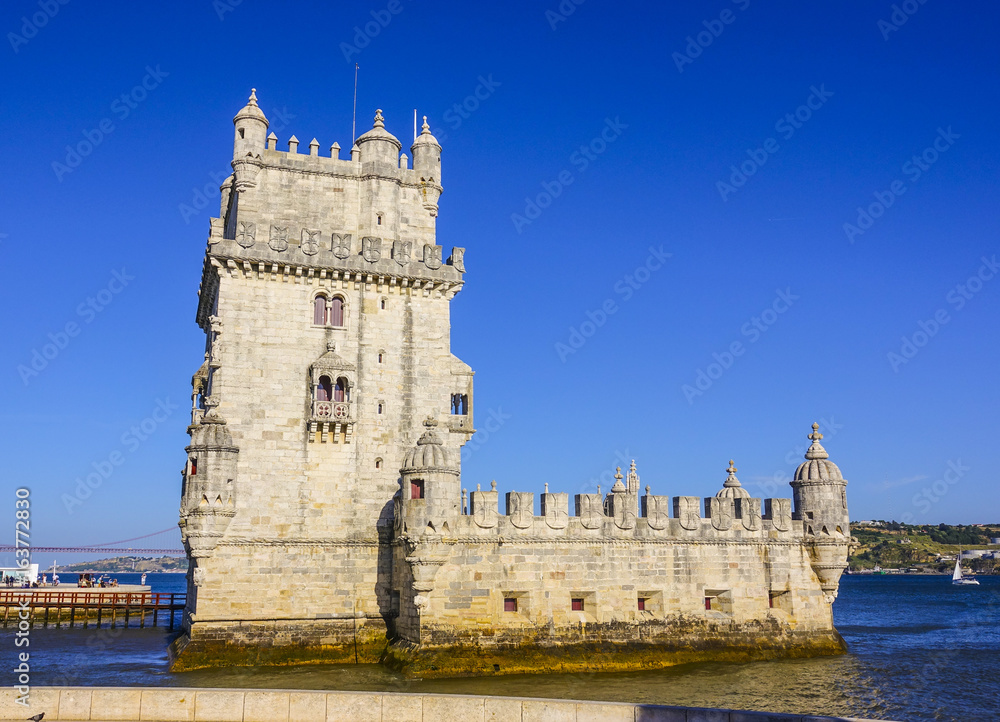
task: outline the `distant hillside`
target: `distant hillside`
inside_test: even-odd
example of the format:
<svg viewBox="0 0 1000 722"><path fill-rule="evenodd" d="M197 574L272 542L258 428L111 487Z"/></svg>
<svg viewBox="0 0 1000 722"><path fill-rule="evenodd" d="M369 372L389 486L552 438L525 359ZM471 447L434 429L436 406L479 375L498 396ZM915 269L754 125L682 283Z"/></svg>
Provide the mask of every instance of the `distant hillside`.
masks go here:
<svg viewBox="0 0 1000 722"><path fill-rule="evenodd" d="M861 543L848 560L852 570L871 569L877 565L885 569L898 569L915 568L925 571L948 572L954 567L954 559L960 550L983 549L1000 552L1000 546L990 545L991 539L1000 537L1000 525L913 525L890 521L872 521L868 522L852 522L851 533ZM978 574L1000 574L1000 559L968 559L962 565Z"/></svg>
<svg viewBox="0 0 1000 722"><path fill-rule="evenodd" d="M69 565L59 565L59 571L76 573L91 572L112 572L116 573L131 572L165 572L186 571L188 566L187 559L183 557L174 557L170 556L154 557L122 556L99 560L95 560Z"/></svg>

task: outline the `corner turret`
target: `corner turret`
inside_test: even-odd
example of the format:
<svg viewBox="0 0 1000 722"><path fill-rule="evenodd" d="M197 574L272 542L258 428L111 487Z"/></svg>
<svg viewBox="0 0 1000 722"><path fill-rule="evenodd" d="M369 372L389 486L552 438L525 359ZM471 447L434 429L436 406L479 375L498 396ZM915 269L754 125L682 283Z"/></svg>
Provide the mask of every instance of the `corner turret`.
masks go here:
<svg viewBox="0 0 1000 722"><path fill-rule="evenodd" d="M243 159L249 154L255 156L259 155L265 148L267 131L269 123L265 115L258 105L254 87L247 103L234 118L235 132L233 161Z"/></svg>
<svg viewBox="0 0 1000 722"><path fill-rule="evenodd" d="M790 483L793 489L794 509L793 518L802 521L805 542L811 546L810 554L813 568L820 580L822 588L831 604L836 597L841 574L846 567L851 542L846 495L846 481L837 465L829 460L829 455L820 442L824 436L819 431L819 425L814 423L808 438L813 442L805 454L805 461L797 468L794 478Z"/></svg>
<svg viewBox="0 0 1000 722"><path fill-rule="evenodd" d="M413 162L413 168L420 180L424 207L430 211L432 216L436 216L438 207L438 200L443 190L441 183L441 146L435 137L431 134L426 116L424 116L421 133L416 139L411 147L411 151Z"/></svg>
<svg viewBox="0 0 1000 722"><path fill-rule="evenodd" d="M436 430L438 423L433 417L428 416L424 423L426 430L417 443L405 456L400 472L402 485L402 511L407 534L418 536L424 533L441 533L449 519L454 526L455 520L461 513L460 468L452 453L444 446Z"/></svg>

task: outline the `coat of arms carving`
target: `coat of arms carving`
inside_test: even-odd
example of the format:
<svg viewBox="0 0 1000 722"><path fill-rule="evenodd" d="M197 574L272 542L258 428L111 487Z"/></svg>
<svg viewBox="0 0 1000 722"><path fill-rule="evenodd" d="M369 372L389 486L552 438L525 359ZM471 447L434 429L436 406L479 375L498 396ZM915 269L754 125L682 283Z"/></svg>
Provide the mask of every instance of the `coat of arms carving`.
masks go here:
<svg viewBox="0 0 1000 722"><path fill-rule="evenodd" d="M288 227L279 227L271 224L270 231L269 246L272 250L280 252L285 251L288 247L287 237L288 235Z"/></svg>
<svg viewBox="0 0 1000 722"><path fill-rule="evenodd" d="M367 262L372 263L377 262L381 257L381 249L382 239L373 237L362 237L362 256Z"/></svg>
<svg viewBox="0 0 1000 722"><path fill-rule="evenodd" d="M393 244L392 256L394 261L400 266L404 266L409 263L411 254L412 245L412 241L405 241L395 240Z"/></svg>
<svg viewBox="0 0 1000 722"><path fill-rule="evenodd" d="M464 258L465 248L455 247L452 252L451 261L451 265L457 270L462 273L466 271L464 263Z"/></svg>
<svg viewBox="0 0 1000 722"><path fill-rule="evenodd" d="M331 249L335 257L339 259L347 258L351 253L351 248L352 234L332 234L332 235L332 244Z"/></svg>
<svg viewBox="0 0 1000 722"><path fill-rule="evenodd" d="M428 244L424 246L424 262L427 267L433 270L439 269L442 264L442 247Z"/></svg>
<svg viewBox="0 0 1000 722"><path fill-rule="evenodd" d="M697 497L677 497L676 502L675 515L683 529L688 530L695 530L700 526L701 518L699 510L699 501Z"/></svg>
<svg viewBox="0 0 1000 722"><path fill-rule="evenodd" d="M240 221L237 226L236 234L235 238L238 244L245 248L253 247L255 240L256 224L252 222Z"/></svg>
<svg viewBox="0 0 1000 722"><path fill-rule="evenodd" d="M737 502L740 504L741 518L744 528L750 531L758 531L761 527L761 503L760 499L748 498L742 498Z"/></svg>
<svg viewBox="0 0 1000 722"><path fill-rule="evenodd" d="M730 529L732 527L734 516L734 501L730 498L711 498L709 507L711 516L712 525L716 530L723 531Z"/></svg>
<svg viewBox="0 0 1000 722"><path fill-rule="evenodd" d="M533 520L533 493L527 492L508 492L507 497L507 514L513 526L520 529L525 529L531 527Z"/></svg>
<svg viewBox="0 0 1000 722"><path fill-rule="evenodd" d="M305 255L315 255L319 249L320 230L302 229L300 248Z"/></svg>
<svg viewBox="0 0 1000 722"><path fill-rule="evenodd" d="M771 502L771 510L772 524L777 531L788 531L791 527L792 518L790 508L790 499L773 499Z"/></svg>
<svg viewBox="0 0 1000 722"><path fill-rule="evenodd" d="M568 523L568 514L567 510L568 496L566 493L548 493L543 497L544 509L544 515L547 525L553 529L562 529L566 527Z"/></svg>
<svg viewBox="0 0 1000 722"><path fill-rule="evenodd" d="M581 494L577 496L577 512L583 527L589 529L598 529L602 524L604 516L602 500L600 494Z"/></svg>
<svg viewBox="0 0 1000 722"><path fill-rule="evenodd" d="M661 530L665 529L669 522L669 501L668 497L658 496L652 496L647 494L644 498L645 516L650 527L655 530Z"/></svg>

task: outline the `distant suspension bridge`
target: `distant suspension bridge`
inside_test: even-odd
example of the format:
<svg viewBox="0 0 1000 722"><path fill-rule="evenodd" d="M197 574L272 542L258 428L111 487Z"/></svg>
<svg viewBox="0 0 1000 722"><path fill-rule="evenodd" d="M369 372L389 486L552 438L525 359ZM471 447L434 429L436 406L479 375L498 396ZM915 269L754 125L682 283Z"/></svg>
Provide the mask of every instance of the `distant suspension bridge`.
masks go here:
<svg viewBox="0 0 1000 722"><path fill-rule="evenodd" d="M81 547L51 547L30 545L32 553L48 552L71 553L103 553L107 552L126 553L131 555L152 553L181 555L186 552L181 548L154 548L122 546L133 542L158 536L177 531L177 526L169 528L134 538ZM9 545L0 547L0 553L11 553L23 547Z"/></svg>

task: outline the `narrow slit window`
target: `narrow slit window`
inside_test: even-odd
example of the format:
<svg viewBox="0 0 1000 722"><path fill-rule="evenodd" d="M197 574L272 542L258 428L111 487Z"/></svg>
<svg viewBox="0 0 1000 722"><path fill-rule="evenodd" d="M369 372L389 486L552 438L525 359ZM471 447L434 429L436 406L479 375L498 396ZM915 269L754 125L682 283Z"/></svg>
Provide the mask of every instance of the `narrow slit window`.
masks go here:
<svg viewBox="0 0 1000 722"><path fill-rule="evenodd" d="M411 499L424 499L424 480L411 480Z"/></svg>
<svg viewBox="0 0 1000 722"><path fill-rule="evenodd" d="M646 605L647 599L640 597L638 601L637 607L638 611L646 611Z"/></svg>
<svg viewBox="0 0 1000 722"><path fill-rule="evenodd" d="M190 464L190 475L197 475L197 459L192 457Z"/></svg>

